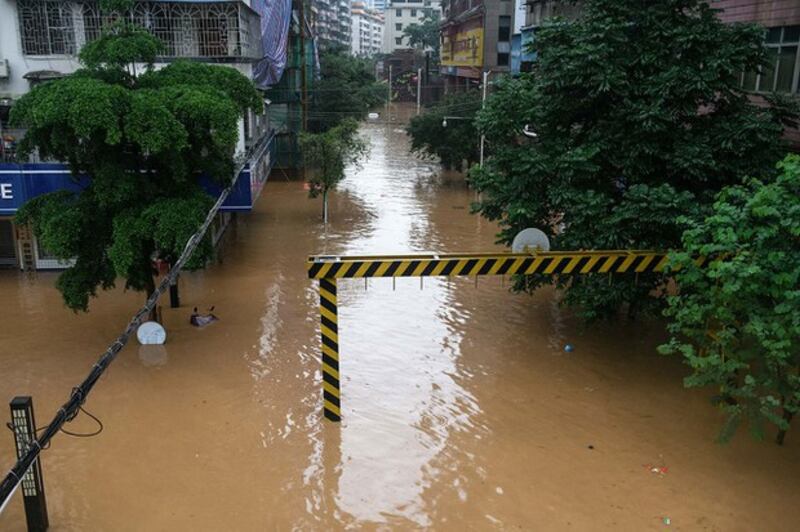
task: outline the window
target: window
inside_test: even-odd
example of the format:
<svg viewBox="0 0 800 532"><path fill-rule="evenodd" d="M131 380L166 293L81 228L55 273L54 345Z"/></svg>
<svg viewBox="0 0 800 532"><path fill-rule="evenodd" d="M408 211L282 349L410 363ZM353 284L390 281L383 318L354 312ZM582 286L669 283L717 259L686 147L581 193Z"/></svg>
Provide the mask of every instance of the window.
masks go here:
<svg viewBox="0 0 800 532"><path fill-rule="evenodd" d="M402 37L397 37L399 38L395 38L395 41L396 45L401 45L402 43Z"/></svg>
<svg viewBox="0 0 800 532"><path fill-rule="evenodd" d="M411 17L416 17L417 15L417 10L415 9L411 9Z"/></svg>
<svg viewBox="0 0 800 532"><path fill-rule="evenodd" d="M19 0L17 4L23 54L29 55L50 55L71 54L75 52L75 45L72 8L72 3L64 1Z"/></svg>
<svg viewBox="0 0 800 532"><path fill-rule="evenodd" d="M498 53L497 56L497 65L500 66L508 66L509 62L509 53Z"/></svg>
<svg viewBox="0 0 800 532"><path fill-rule="evenodd" d="M396 23L395 26L396 31L401 31L402 29L402 23Z"/></svg>
<svg viewBox="0 0 800 532"><path fill-rule="evenodd" d="M498 41L503 42L510 41L511 29L511 16L500 16L499 18Z"/></svg>
<svg viewBox="0 0 800 532"><path fill-rule="evenodd" d="M750 91L795 93L800 92L798 86L798 74L800 70L800 25L770 28L766 34L765 45L767 49L767 59L768 65L758 72L748 72L743 75L741 84L744 89Z"/></svg>
<svg viewBox="0 0 800 532"><path fill-rule="evenodd" d="M398 17L402 17L402 9L396 9L396 16Z"/></svg>

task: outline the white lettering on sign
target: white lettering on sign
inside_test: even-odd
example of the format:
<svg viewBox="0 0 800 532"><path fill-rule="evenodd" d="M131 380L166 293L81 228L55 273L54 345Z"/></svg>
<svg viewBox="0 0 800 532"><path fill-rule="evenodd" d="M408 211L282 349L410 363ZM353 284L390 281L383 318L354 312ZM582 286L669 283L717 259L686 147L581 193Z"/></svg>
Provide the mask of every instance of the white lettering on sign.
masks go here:
<svg viewBox="0 0 800 532"><path fill-rule="evenodd" d="M0 183L0 199L7 200L12 200L13 198L12 183Z"/></svg>

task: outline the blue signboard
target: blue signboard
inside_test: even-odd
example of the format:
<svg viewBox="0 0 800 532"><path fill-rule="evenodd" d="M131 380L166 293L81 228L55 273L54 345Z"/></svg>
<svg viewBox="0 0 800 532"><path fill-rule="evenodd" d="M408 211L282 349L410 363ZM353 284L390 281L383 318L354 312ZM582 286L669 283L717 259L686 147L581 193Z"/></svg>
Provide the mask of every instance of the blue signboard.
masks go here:
<svg viewBox="0 0 800 532"><path fill-rule="evenodd" d="M90 179L86 177L74 178L66 165L59 163L0 163L0 216L13 215L26 201L46 193L63 190L79 191L89 185ZM272 151L274 147L274 134L264 151L241 171L231 193L221 208L222 211L250 211L259 195L273 165ZM200 182L206 191L213 196L218 196L222 189L206 178Z"/></svg>
<svg viewBox="0 0 800 532"><path fill-rule="evenodd" d="M23 190L22 175L18 172L4 172L0 168L0 215L14 214L24 201L25 196Z"/></svg>

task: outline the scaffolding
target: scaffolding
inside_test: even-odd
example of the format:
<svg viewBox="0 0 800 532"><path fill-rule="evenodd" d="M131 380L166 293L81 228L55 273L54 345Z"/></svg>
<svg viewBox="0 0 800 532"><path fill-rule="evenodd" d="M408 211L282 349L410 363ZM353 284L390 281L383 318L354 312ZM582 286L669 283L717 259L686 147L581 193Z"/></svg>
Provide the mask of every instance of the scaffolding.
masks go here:
<svg viewBox="0 0 800 532"><path fill-rule="evenodd" d="M123 13L101 10L99 3L95 1L51 0L18 0L17 4L23 53L27 55L73 55L85 44L99 38L105 25L118 20L127 20L147 30L163 44L162 58L198 58L224 60L256 60L260 58L260 35L258 14L241 1L226 1L197 3L152 1L148 2L136 2L130 11Z"/></svg>

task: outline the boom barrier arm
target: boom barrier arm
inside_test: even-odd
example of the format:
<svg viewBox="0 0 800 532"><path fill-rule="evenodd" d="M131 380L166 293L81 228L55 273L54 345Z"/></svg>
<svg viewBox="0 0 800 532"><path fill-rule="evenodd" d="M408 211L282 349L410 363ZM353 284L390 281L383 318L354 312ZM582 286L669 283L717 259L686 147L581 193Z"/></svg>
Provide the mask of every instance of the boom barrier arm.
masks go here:
<svg viewBox="0 0 800 532"><path fill-rule="evenodd" d="M612 250L602 251L507 253L387 255L369 256L310 256L307 262L308 277L320 281L320 310L324 417L332 421L341 421L341 410L337 293L337 280L345 278L377 278L459 276L558 274L615 274L661 272L667 261L667 253L647 250ZM706 261L701 257L695 261L700 266Z"/></svg>

